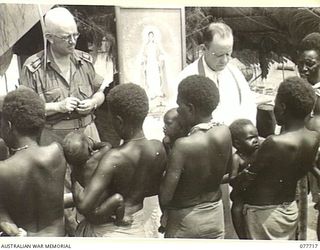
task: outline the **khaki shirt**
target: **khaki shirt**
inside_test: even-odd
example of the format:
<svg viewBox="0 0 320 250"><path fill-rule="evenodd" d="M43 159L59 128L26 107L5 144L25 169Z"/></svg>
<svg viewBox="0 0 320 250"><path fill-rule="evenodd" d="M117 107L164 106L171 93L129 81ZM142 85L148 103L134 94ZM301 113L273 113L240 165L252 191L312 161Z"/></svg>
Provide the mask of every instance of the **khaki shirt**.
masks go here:
<svg viewBox="0 0 320 250"><path fill-rule="evenodd" d="M69 96L76 97L82 100L89 98L94 94L94 86L96 87L100 86L103 81L102 77L95 73L91 56L87 53L77 50L75 50L71 58L71 63L70 86L62 75L60 70L54 61L52 55L48 50L47 58L46 73L44 73L44 53L42 51L28 58L25 63L22 70L21 83L23 85L31 88L38 93L43 100L47 103L61 101Z"/></svg>
<svg viewBox="0 0 320 250"><path fill-rule="evenodd" d="M93 96L94 90L99 88L104 79L95 72L93 65L92 57L88 53L77 50L76 49L71 57L71 67L69 83L62 75L60 69L54 61L53 56L48 49L46 68L46 72L44 72L44 50L28 58L24 64L20 80L22 85L29 87L39 94L40 97L47 103L61 101L68 97L75 97L81 100L87 99ZM70 119L70 117L60 118L58 119ZM73 114L72 117L77 117L77 114ZM67 114L63 114L63 116L69 116L68 112Z"/></svg>

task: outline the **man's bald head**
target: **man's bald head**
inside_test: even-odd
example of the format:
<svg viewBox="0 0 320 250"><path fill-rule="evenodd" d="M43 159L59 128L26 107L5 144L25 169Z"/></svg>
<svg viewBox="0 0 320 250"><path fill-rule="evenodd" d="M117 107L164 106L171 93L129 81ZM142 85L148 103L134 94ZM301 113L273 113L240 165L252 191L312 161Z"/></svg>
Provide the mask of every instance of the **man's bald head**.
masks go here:
<svg viewBox="0 0 320 250"><path fill-rule="evenodd" d="M65 8L61 7L57 7L50 10L46 13L45 18L46 34L50 33L54 34L61 33L67 32L65 33L70 33L70 29L71 29L71 33L78 29L73 15Z"/></svg>

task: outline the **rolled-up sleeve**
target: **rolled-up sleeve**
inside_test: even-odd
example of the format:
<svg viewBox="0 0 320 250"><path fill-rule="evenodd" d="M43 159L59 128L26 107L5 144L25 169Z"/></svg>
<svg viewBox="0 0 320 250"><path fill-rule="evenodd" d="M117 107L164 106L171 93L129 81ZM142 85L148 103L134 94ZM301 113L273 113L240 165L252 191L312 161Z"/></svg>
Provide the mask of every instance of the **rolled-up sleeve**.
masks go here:
<svg viewBox="0 0 320 250"><path fill-rule="evenodd" d="M36 92L37 92L34 76L33 76L32 72L29 71L26 65L24 65L21 72L20 81L20 85L22 85L28 87L32 89Z"/></svg>

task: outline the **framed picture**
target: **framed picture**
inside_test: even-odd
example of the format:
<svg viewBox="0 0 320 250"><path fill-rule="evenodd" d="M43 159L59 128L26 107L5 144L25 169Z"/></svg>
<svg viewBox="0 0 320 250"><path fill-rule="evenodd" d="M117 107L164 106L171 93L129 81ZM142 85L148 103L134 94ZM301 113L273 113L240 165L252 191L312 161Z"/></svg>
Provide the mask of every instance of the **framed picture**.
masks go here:
<svg viewBox="0 0 320 250"><path fill-rule="evenodd" d="M177 75L183 68L185 64L185 31L184 8L130 8L116 7L116 19L120 83L136 83L145 89L148 95L151 108L154 101L157 105L168 98L172 93L170 86L176 81Z"/></svg>

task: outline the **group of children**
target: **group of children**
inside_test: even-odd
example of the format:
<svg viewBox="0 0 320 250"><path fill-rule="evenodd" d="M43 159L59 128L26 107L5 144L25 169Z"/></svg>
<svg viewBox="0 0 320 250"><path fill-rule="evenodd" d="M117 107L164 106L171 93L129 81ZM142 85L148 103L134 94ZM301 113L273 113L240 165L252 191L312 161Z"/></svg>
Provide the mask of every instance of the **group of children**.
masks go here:
<svg viewBox="0 0 320 250"><path fill-rule="evenodd" d="M21 179L35 178L39 182L31 183L36 190L43 190L45 186L50 186L51 196L55 198L55 213L49 223L44 222L42 227L34 229L33 223L25 222L20 216L21 199L15 199L3 192L0 197L5 203L10 205L11 213L0 207L1 228L9 234L18 235L19 231L16 225L26 230L29 234L42 235L63 236L64 232L62 200L66 161L71 167L72 171L71 175L73 198L69 200L65 197L64 208L76 205L79 212L85 216L78 228L82 229L79 236L108 236L121 228L127 233L129 228L134 236L140 236L142 204L146 197L159 195L160 204L163 214L159 231L165 232L165 237L223 238L223 221L215 221L221 217L221 193L218 185L227 181L233 188L230 197L232 201L231 213L234 227L240 239L266 239L274 235L269 230L274 221L264 231L249 225L248 218L243 212L248 204L257 209L291 210L297 181L308 172L312 170L312 162L316 154L320 139L317 133L304 128L304 119L311 111L315 98L312 88L300 78L290 78L281 83L275 102L275 113L278 124L283 126L285 132L278 136L270 136L263 143L254 124L250 120L242 119L235 120L229 127L213 123L208 120L217 103L217 91L211 89L215 85L210 79L198 76L191 76L182 82L177 101L179 108L170 109L164 116L164 141L146 140L142 130L142 124L148 110L146 93L139 86L132 84L118 85L108 97L115 127L124 140L119 147L114 148L108 143L97 142L82 133L75 131L67 135L61 145L55 143L47 147L41 147L36 143L44 121L44 105L32 91L20 89L7 96L5 100L1 130L7 146L16 152L0 165L4 169L0 176L4 186L9 174L16 175L11 169L25 170ZM196 91L205 92L201 87L212 90L207 100L216 102L210 109L201 111L200 107L207 107L196 102L199 95L188 96ZM189 165L181 165L182 169L171 169L187 158L181 154L181 141L186 144L187 153L191 154L195 152L200 156ZM15 186L10 185L9 193L20 197L16 190L24 189L31 184L22 182ZM27 203L31 214L38 203L29 188L27 197L33 197ZM287 225L288 231L276 230L278 234L288 236L294 231L296 218L293 218L293 225ZM171 192L165 184L173 185L178 177L183 185ZM26 112L22 113L17 107L16 99L25 103ZM215 178L218 170L219 177L215 183L217 190L211 191L212 181L208 176ZM204 167L219 165L218 159L224 159L220 169L208 169ZM243 177L257 179L249 186L240 178ZM48 201L46 195L41 198L39 205L46 205ZM37 120L33 121L33 108L37 104ZM29 122L32 129L20 123L22 118ZM187 121L201 115L206 118L191 122ZM43 207L41 215L48 217L46 213L51 211ZM211 156L216 155L210 162L199 162ZM194 221L203 223L193 231ZM271 233L262 237L254 235L255 231L259 233ZM135 93L127 104L129 90ZM188 204L180 198L184 195L190 200ZM194 198L192 192L198 189L200 194ZM185 213L189 213L191 220L185 220ZM210 139L210 145L201 139ZM216 146L222 139L227 141ZM97 230L91 234L86 233L91 230ZM102 234L96 234L100 227ZM190 151L191 142L195 147ZM172 197L176 199L175 203L171 202ZM189 101L191 109L186 108ZM45 176L38 179L40 173ZM280 223L276 222L280 227L285 226ZM199 189L203 182L207 183ZM259 225L264 226L260 220ZM134 115L134 119L128 116ZM189 122L189 128L185 125Z"/></svg>
<svg viewBox="0 0 320 250"><path fill-rule="evenodd" d="M102 156L111 149L110 143L95 142L90 138L79 132L72 132L66 136L62 144L67 162L71 165L73 174L72 179L76 180L84 187L95 170ZM233 180L238 174L249 166L252 162L262 140L258 135L258 131L251 121L246 119L238 119L229 126L231 132L233 145L236 150L233 155L233 165L228 178L231 185ZM165 113L163 118L164 124L163 131L164 133L163 144L168 155L174 143L178 138L186 135L186 131L180 121L178 115L177 108L172 108ZM94 210L96 214L102 214L106 217L113 216L115 225L125 224L123 197L118 192L105 200L103 204ZM239 238L246 239L245 232L245 225L242 212L243 208L243 201L241 192L232 191L230 195L232 202L232 206L231 210L234 227ZM158 231L164 233L166 220L164 215L161 220L161 225Z"/></svg>
<svg viewBox="0 0 320 250"><path fill-rule="evenodd" d="M263 138L258 136L258 130L250 120L246 119L236 119L229 127L231 133L233 146L236 150L233 154L233 162L231 171L225 177L223 182L229 182L232 187L233 180L234 180L237 175L248 167L252 163ZM178 113L176 108L172 108L165 113L164 118L164 129L163 129L165 136L163 142L167 152L168 154L176 139L184 136L183 126L178 118ZM231 211L234 228L240 240L241 239L247 239L245 228L245 223L243 213L243 193L238 191L233 190L230 194L230 198L232 201ZM164 232L164 227L162 224L160 230Z"/></svg>

